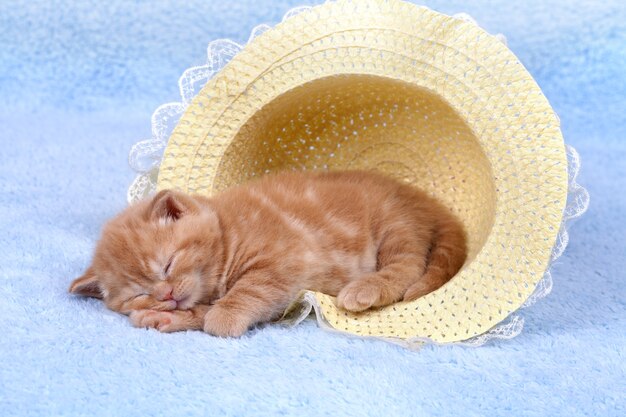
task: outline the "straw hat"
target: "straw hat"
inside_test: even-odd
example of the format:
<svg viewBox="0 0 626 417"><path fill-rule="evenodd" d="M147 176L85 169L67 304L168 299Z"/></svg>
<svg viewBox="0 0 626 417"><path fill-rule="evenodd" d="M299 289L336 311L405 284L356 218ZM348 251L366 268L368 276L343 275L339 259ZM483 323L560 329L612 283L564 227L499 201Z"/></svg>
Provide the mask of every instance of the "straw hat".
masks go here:
<svg viewBox="0 0 626 417"><path fill-rule="evenodd" d="M258 26L244 48L230 41L218 41L209 56L231 62L214 62L191 70L180 79L183 102L166 105L157 111L171 116L166 123L157 124L155 135L164 134L166 124L176 125L171 135L139 143L131 154L131 164L167 145L161 162L143 167L145 173L131 189L133 198L144 192L158 173L157 188L176 188L187 192L209 194L280 169L374 169L420 187L446 204L462 220L468 235L469 255L463 269L442 288L417 300L357 314L337 309L333 296L305 291L287 313L299 321L314 308L322 325L356 335L381 337L408 344L427 340L438 343L471 341L491 330L491 335L516 333L520 320L509 321L508 328L494 327L527 302L546 273L558 238L566 236L561 228L568 195L568 159L558 119L537 84L510 50L498 39L466 19L454 18L398 0L333 1L317 7L296 10L274 28ZM201 88L196 81L209 79Z"/></svg>

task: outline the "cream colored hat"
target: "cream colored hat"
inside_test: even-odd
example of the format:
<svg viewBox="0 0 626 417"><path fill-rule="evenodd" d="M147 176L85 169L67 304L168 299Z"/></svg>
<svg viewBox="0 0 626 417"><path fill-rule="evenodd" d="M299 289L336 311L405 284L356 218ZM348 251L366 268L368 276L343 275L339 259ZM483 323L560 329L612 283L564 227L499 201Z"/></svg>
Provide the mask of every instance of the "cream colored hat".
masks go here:
<svg viewBox="0 0 626 417"><path fill-rule="evenodd" d="M463 222L469 237L469 256L462 270L442 288L417 300L357 314L337 309L333 296L305 291L286 314L298 322L314 308L321 325L356 335L381 337L408 345L429 341L438 343L463 342L477 344L493 336L508 337L520 331L521 321L513 312L550 289L548 265L562 250L567 238L563 221L578 214L586 205L586 192L575 184L574 166L568 178L568 153L561 134L558 119L535 81L503 42L464 17L451 17L399 0L333 1L317 7L296 9L274 28L258 26L245 47L223 39L210 44L208 65L188 70L181 79L182 102L165 105L156 112L153 121L154 139L138 143L131 153L131 165L143 172L128 192L131 201L160 188L174 188L193 193L210 194L276 170L374 169L420 187L446 204ZM572 202L566 211L568 188L572 191ZM570 150L570 160L577 162L576 153ZM160 165L159 154L166 145Z"/></svg>

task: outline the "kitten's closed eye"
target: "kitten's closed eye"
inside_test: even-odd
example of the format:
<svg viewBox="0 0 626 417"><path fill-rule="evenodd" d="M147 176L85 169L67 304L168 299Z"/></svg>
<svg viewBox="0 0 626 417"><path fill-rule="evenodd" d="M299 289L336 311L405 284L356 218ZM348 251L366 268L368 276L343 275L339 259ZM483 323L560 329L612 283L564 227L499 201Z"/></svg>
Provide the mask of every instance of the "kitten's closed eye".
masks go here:
<svg viewBox="0 0 626 417"><path fill-rule="evenodd" d="M173 262L174 256L172 256L169 260L163 271L163 275L165 279L168 275L171 268Z"/></svg>
<svg viewBox="0 0 626 417"><path fill-rule="evenodd" d="M164 279L168 278L169 274L172 269L172 265L174 264L174 259L176 256L176 254L173 255L169 257L171 258L167 261L167 263L163 269L163 279Z"/></svg>
<svg viewBox="0 0 626 417"><path fill-rule="evenodd" d="M143 293L134 294L136 295L131 296L124 301L124 303L133 301L138 299L141 297L147 297L150 295L146 292L141 292Z"/></svg>

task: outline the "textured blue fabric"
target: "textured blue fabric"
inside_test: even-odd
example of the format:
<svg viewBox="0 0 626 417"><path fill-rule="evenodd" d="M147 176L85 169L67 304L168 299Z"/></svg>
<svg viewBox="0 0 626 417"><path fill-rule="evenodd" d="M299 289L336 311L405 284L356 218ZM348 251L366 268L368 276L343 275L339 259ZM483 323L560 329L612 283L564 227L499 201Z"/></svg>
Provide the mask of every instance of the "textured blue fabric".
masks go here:
<svg viewBox="0 0 626 417"><path fill-rule="evenodd" d="M572 4L568 1L427 1L428 6L447 13L467 12L492 33L505 32L511 48L533 74L560 115L567 141L577 147L584 161L580 181L592 193L592 208L572 229L570 246L554 270L555 286L552 295L525 312L526 328L519 337L478 348L428 346L417 353L382 342L344 337L322 331L311 321L292 329L266 325L237 340L217 339L198 332L167 335L131 328L126 318L106 310L99 301L69 297L66 287L87 266L102 223L125 206L125 190L133 176L126 164L127 149L137 140L150 137L149 115L159 104L178 99L176 81L185 68L204 63L206 43L222 36L245 42L252 26L262 22L275 23L298 0L225 2L217 1L4 1L0 2L0 357L0 415L225 415L431 415L626 416L626 293L624 283L626 244L626 8L622 0L584 1Z"/></svg>

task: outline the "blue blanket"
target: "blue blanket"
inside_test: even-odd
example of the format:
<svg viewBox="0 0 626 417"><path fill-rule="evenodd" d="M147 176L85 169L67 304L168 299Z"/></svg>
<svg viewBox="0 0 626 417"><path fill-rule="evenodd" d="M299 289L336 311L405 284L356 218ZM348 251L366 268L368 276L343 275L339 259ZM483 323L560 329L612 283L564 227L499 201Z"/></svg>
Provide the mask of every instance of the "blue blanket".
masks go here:
<svg viewBox="0 0 626 417"><path fill-rule="evenodd" d="M246 0L236 3L200 0L144 2L63 0L56 2L7 0L0 2L0 312L0 415L168 415L262 416L267 415L427 415L626 416L626 292L624 283L626 256L626 8L622 0L568 2L533 0L527 2L434 0L425 4L445 13L467 12L489 31L506 33L510 46L535 77L561 117L565 139L579 150L583 164L579 181L589 189L592 199L590 210L571 230L571 245L554 270L554 293L524 313L526 325L522 334L513 340L492 342L480 348L429 346L416 353L381 341L364 340L323 332L310 320L292 330L275 325L262 327L239 339L223 340L197 332L166 334L131 327L126 317L108 311L99 301L68 296L66 287L87 266L102 223L125 206L125 191L133 176L125 161L131 144L150 137L150 114L159 104L178 99L177 79L185 68L204 63L206 43L221 36L243 42L256 23L274 23L299 0Z"/></svg>

